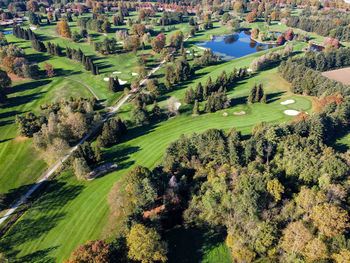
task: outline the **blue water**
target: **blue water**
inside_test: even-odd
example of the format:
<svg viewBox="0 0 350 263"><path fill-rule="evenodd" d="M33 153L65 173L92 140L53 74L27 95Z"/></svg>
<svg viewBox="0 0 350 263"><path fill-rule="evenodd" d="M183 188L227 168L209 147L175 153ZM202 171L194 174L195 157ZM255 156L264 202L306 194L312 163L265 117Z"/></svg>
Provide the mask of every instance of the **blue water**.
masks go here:
<svg viewBox="0 0 350 263"><path fill-rule="evenodd" d="M254 53L271 48L275 47L275 45L270 45L259 43L253 40L251 40L249 32L243 31L239 33L223 36L217 36L211 41L199 42L195 44L198 46L208 48L212 50L214 54L220 57L225 60L230 60L238 58Z"/></svg>
<svg viewBox="0 0 350 263"><path fill-rule="evenodd" d="M12 29L11 31L4 31L3 34L6 35L13 34L13 33Z"/></svg>

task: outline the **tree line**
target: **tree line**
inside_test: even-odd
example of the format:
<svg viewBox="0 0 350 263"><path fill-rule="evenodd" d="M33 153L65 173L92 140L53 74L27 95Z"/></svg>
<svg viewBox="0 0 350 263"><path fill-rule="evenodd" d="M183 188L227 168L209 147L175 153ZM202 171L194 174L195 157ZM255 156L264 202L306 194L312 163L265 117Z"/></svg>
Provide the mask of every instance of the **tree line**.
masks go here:
<svg viewBox="0 0 350 263"><path fill-rule="evenodd" d="M342 14L335 12L334 13L330 12L328 17L318 14L314 17L309 16L312 14L308 14L297 16L291 16L287 18L286 25L290 27L299 28L308 32L314 32L322 36L329 37L333 37L341 41L346 41L346 42L350 41L350 29L348 25L349 18L347 17L350 15L345 14L338 17L338 14ZM332 16L332 14L337 14L335 15Z"/></svg>
<svg viewBox="0 0 350 263"><path fill-rule="evenodd" d="M330 95L338 91L345 95L350 95L350 90L349 86L325 77L320 73L323 71L350 66L350 48L339 48L341 49L325 52L315 53L311 51L304 56L290 58L286 61L281 62L279 69L283 78L292 83L291 90L295 93L319 96L326 95Z"/></svg>
<svg viewBox="0 0 350 263"><path fill-rule="evenodd" d="M141 166L135 166L122 180L121 185L125 185L122 195L120 188L113 188L113 194L121 197L115 203L120 215L116 218L120 235L115 241L109 244L102 240L90 242L74 251L71 256L72 262L88 254L91 258L104 255L107 262L113 262L113 256L118 255L120 262L128 262L132 260L147 262L166 262L168 254L168 231L175 227L198 228L224 235L226 244L236 262L253 262L257 260L275 262L319 261L340 263L350 256L350 248L348 244L349 218L347 210L348 193L346 189L349 166L349 153L339 153L330 146L340 131L347 128L350 115L343 112L350 112L350 102L348 98L342 98L337 104L333 101L326 102L321 112L312 115L302 114L297 116L288 124L268 124L263 122L255 125L249 138L244 138L239 131L232 129L228 132L215 129L208 130L201 134L181 135L179 139L169 144L166 150L161 163L152 170ZM94 254L88 252L93 242L100 245L100 249Z"/></svg>

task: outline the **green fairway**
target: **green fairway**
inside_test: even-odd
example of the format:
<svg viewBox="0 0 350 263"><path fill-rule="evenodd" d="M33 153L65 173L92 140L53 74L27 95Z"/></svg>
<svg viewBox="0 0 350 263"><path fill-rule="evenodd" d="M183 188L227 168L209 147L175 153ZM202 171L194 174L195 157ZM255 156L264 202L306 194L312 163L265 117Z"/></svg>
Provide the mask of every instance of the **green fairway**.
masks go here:
<svg viewBox="0 0 350 263"><path fill-rule="evenodd" d="M15 115L24 113L31 111L37 114L40 110L40 105L70 97L92 97L87 89L78 83L59 77L59 78L19 83L12 87L8 96L9 100L8 106L0 109L0 168L1 172L0 177L0 194L9 194L7 202L11 202L16 198L29 189L32 183L43 174L47 166L38 153L33 148L31 144L32 139L18 137L17 126L15 123Z"/></svg>
<svg viewBox="0 0 350 263"><path fill-rule="evenodd" d="M104 160L117 163L119 170L89 182L79 182L70 171L66 171L54 181L44 193L0 241L0 250L12 258L17 257L19 262L60 262L69 257L71 251L88 240L100 238L109 215L109 207L106 198L111 188L116 181L124 176L133 165L138 164L152 168L160 161L168 144L176 139L182 134L189 135L194 132L199 133L211 128L223 129L227 131L232 128L240 130L244 135L248 135L256 124L262 121L270 123L280 123L293 119L282 112L287 109L311 111L311 102L307 97L291 95L289 91L289 84L278 75L276 68L256 73L250 78L240 81L228 91L228 97L232 99L232 107L215 113L205 114L196 117L192 117L192 105L183 105L183 97L187 88L196 86L199 81L204 84L210 75L214 81L224 69L228 75L235 68L248 67L254 59L269 51L264 51L231 61L225 62L198 70L192 79L176 86L173 91L163 95L159 99L160 106L165 109L167 97L176 96L182 104L180 115L160 123L131 129L123 143L103 151ZM36 52L31 48L29 42L9 36L9 41L16 43L24 48L31 61L37 61L42 69L45 61L53 64L59 74L53 79L16 84L9 96L10 106L0 110L0 168L2 172L0 176L0 193L13 192L14 197L24 192L35 180L41 176L47 167L40 155L31 147L31 139L18 138L16 126L14 120L16 114L23 114L28 111L38 112L42 104L70 97L92 97L90 91L80 83L64 78L66 76L82 81L91 87L98 97L108 105L112 105L122 96L122 92L114 93L108 90L108 82L103 80L115 71L123 72L117 76L129 83L135 78L131 72L137 72L137 59L140 54L148 54L152 67L160 60L159 55L154 55L149 48L136 54L126 53L108 56L97 56L92 47L84 43L76 43L56 37L53 25L40 27L35 31L50 41L76 48L81 48L86 55L95 56L102 67L101 75L93 76L84 70L82 65L62 57L53 57L46 54ZM231 262L230 256L227 248L221 240L213 245L203 244L201 248L201 262ZM267 94L267 104L245 105L251 86L262 83ZM199 33L185 44L185 48L192 48L201 53L194 45L197 41L207 40L210 34L223 34L232 33L226 28L214 23L214 29ZM130 103L121 108L120 116L124 119L129 119ZM307 44L296 41L294 50L299 51ZM294 99L295 103L283 106L279 103L287 99ZM189 30L189 23L182 23L175 28ZM101 40L105 37L101 34L94 34L94 40ZM244 111L245 115L236 116L234 112ZM162 68L155 76L161 77L164 72ZM75 21L70 25L75 31ZM173 34L174 29L166 34ZM199 107L203 110L204 102ZM223 117L225 111L229 116Z"/></svg>
<svg viewBox="0 0 350 263"><path fill-rule="evenodd" d="M210 114L206 114L195 117L190 117L188 112L164 122L149 126L131 130L126 138L126 142L108 149L104 153L108 160L118 163L120 170L90 182L77 182L70 172L61 177L52 186L12 228L2 240L2 245L6 245L7 253L16 253L18 257L31 257L38 254L53 258L56 262L60 262L69 256L70 252L79 245L90 239L98 238L106 221L109 209L106 201L106 197L114 182L123 175L136 163L151 168L160 161L166 147L170 142L175 140L182 134L190 135L193 131L199 133L211 128L217 128L228 130L233 127L243 132L243 134L248 134L256 123L263 121L278 123L293 118L282 113L284 109L293 108L293 104L286 106L280 104L281 100L276 100L268 104L240 105L226 110L230 115L224 118L222 114L225 110ZM297 103L310 106L304 110L310 110L311 104L307 98L293 96ZM244 109L247 115L239 116L234 116L232 112ZM33 235L33 226L35 230Z"/></svg>

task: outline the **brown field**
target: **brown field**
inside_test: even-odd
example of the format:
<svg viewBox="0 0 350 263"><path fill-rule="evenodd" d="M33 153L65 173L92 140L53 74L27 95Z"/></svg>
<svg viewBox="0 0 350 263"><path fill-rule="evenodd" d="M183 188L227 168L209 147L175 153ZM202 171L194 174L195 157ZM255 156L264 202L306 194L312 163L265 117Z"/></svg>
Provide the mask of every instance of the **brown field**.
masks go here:
<svg viewBox="0 0 350 263"><path fill-rule="evenodd" d="M347 85L350 85L350 67L348 68L339 69L325 72L322 73L322 75L326 77L340 82Z"/></svg>

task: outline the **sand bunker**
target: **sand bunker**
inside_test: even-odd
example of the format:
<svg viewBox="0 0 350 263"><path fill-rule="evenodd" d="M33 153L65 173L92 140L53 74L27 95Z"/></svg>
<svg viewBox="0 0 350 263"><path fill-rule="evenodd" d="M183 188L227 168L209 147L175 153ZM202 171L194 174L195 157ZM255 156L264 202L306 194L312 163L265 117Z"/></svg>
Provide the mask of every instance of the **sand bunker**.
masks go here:
<svg viewBox="0 0 350 263"><path fill-rule="evenodd" d="M112 73L114 74L120 74L122 72L116 71L114 72Z"/></svg>
<svg viewBox="0 0 350 263"><path fill-rule="evenodd" d="M123 85L127 83L127 81L124 81L120 79L118 79L121 86L122 85ZM104 81L109 81L109 78L104 78Z"/></svg>
<svg viewBox="0 0 350 263"><path fill-rule="evenodd" d="M123 85L127 83L127 81L124 81L120 79L118 79L121 86L122 85Z"/></svg>
<svg viewBox="0 0 350 263"><path fill-rule="evenodd" d="M132 76L137 76L138 74L139 73L132 72Z"/></svg>
<svg viewBox="0 0 350 263"><path fill-rule="evenodd" d="M228 116L228 114L229 113L225 112L223 114L224 117Z"/></svg>
<svg viewBox="0 0 350 263"><path fill-rule="evenodd" d="M203 47L198 47L198 48L203 50L207 50L207 48Z"/></svg>
<svg viewBox="0 0 350 263"><path fill-rule="evenodd" d="M238 112L234 112L233 115L244 115L247 113L245 111L242 111Z"/></svg>
<svg viewBox="0 0 350 263"><path fill-rule="evenodd" d="M286 110L285 109L284 114L291 116L295 116L299 114L300 113L302 112L295 110ZM309 113L307 112L303 112L307 114Z"/></svg>
<svg viewBox="0 0 350 263"><path fill-rule="evenodd" d="M182 104L178 102L177 101L174 105L176 109L177 111L181 105Z"/></svg>
<svg viewBox="0 0 350 263"><path fill-rule="evenodd" d="M283 102L279 103L282 105L286 105L290 104L295 103L295 100L291 99L287 100Z"/></svg>
<svg viewBox="0 0 350 263"><path fill-rule="evenodd" d="M33 31L37 29L38 28L34 27L28 27Z"/></svg>
<svg viewBox="0 0 350 263"><path fill-rule="evenodd" d="M252 69L248 68L247 71L248 72L252 72Z"/></svg>

